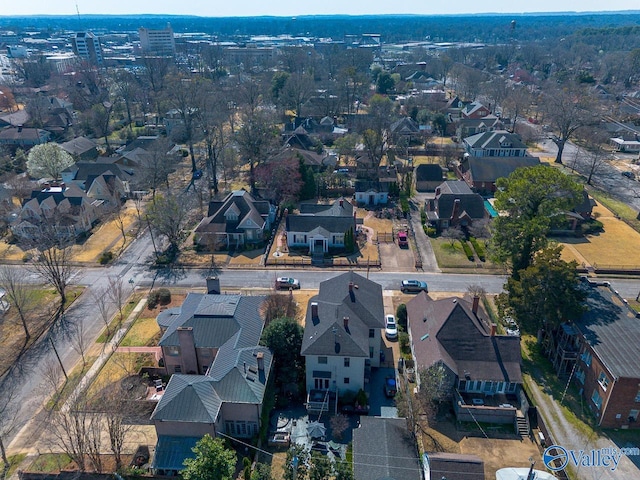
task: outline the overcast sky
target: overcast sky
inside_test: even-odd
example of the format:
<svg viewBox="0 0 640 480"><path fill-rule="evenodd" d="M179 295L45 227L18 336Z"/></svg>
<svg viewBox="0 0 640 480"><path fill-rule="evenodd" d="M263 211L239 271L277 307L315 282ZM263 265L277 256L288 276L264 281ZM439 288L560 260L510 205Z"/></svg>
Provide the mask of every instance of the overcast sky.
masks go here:
<svg viewBox="0 0 640 480"><path fill-rule="evenodd" d="M281 16L342 14L438 14L479 13L495 12L500 13L546 12L569 11L597 11L640 10L640 2L636 0L611 0L604 2L600 0L497 0L485 1L473 0L441 1L433 2L426 0L407 0L397 3L391 0L342 0L324 1L258 0L189 0L185 1L165 0L142 1L134 0L0 0L0 15L32 15L39 14L72 15L76 13L76 3L81 14L139 14L143 13L164 14L178 14L221 17L228 16L249 16L268 15Z"/></svg>

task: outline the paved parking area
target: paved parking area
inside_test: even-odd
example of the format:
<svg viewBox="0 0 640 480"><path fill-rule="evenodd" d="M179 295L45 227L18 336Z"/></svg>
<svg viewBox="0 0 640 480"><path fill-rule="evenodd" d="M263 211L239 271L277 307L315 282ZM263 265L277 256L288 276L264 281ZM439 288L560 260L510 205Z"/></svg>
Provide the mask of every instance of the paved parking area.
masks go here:
<svg viewBox="0 0 640 480"><path fill-rule="evenodd" d="M415 260L412 248L401 249L395 242L380 242L379 247L381 266L383 271L404 271L411 272L415 271Z"/></svg>

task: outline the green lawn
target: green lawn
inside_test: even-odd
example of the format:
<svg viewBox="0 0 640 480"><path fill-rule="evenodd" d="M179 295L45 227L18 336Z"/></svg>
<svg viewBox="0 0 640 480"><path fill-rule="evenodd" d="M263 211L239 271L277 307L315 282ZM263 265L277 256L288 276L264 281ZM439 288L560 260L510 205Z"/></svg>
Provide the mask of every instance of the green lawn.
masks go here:
<svg viewBox="0 0 640 480"><path fill-rule="evenodd" d="M48 453L41 455L37 458L34 461L28 468L29 471L38 472L58 472L69 465L72 461L68 455L63 453Z"/></svg>
<svg viewBox="0 0 640 480"><path fill-rule="evenodd" d="M9 464L10 466L7 472L6 479L10 478L25 458L26 458L27 454L25 453L19 453L21 454L12 455L8 457ZM0 459L0 472L4 471L4 464Z"/></svg>

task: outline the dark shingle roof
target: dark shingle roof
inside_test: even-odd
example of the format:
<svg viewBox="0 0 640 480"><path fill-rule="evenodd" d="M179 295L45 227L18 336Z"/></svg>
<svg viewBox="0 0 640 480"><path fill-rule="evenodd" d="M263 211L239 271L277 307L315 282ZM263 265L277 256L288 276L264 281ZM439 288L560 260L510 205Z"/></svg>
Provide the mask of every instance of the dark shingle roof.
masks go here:
<svg viewBox="0 0 640 480"><path fill-rule="evenodd" d="M460 377L464 377L468 372L472 379L513 382L518 383L522 381L520 364L521 360L519 336L490 335L487 330L488 316L480 309L477 316L473 314L470 303L464 299L450 298L434 301L423 292L406 304L414 351L418 364L423 367L428 367L440 361L444 362L450 369Z"/></svg>
<svg viewBox="0 0 640 480"><path fill-rule="evenodd" d="M434 203L437 207L438 217L444 219L451 218L453 214L454 206L457 199L459 202L459 207L458 216L460 216L465 212L472 219L484 218L485 214L484 203L484 199L479 194L472 192L468 185L462 181L447 181L440 185L440 193L436 195Z"/></svg>
<svg viewBox="0 0 640 480"><path fill-rule="evenodd" d="M255 224L255 228L262 229L266 223L266 219L270 211L270 207L269 202L256 200L247 192L242 189L230 193L222 202L216 201L210 203L209 207L208 216L203 219L195 230L198 232L209 232L211 233L220 232L234 233L243 231L241 228L246 222L251 221ZM229 209L236 210L238 222L227 222L225 215Z"/></svg>
<svg viewBox="0 0 640 480"><path fill-rule="evenodd" d="M78 162L63 170L62 174L76 171L73 180L78 181L85 181L91 177L95 178L108 172L122 180L125 180L131 176L124 173L117 164L113 164L90 162Z"/></svg>
<svg viewBox="0 0 640 480"><path fill-rule="evenodd" d="M313 355L369 357L369 328L379 329L384 327L384 310L381 286L353 272L348 272L320 283L319 294L311 299L307 311L304 336L301 351L302 355ZM318 316L313 319L311 303L318 303ZM347 329L344 326L344 317L349 317ZM353 284L353 289L349 289L349 284Z"/></svg>
<svg viewBox="0 0 640 480"><path fill-rule="evenodd" d="M493 183L499 178L506 178L518 168L535 166L540 164L540 160L536 157L528 157L468 157L465 161L467 168L465 169L471 171L472 180L475 182L486 182Z"/></svg>
<svg viewBox="0 0 640 480"><path fill-rule="evenodd" d="M353 431L353 452L354 474L355 480L378 480L384 479L407 480L421 480L421 467L417 453L415 442L407 427L407 420L403 418L392 418L370 417L362 416L360 420L360 426Z"/></svg>
<svg viewBox="0 0 640 480"><path fill-rule="evenodd" d="M294 232L310 232L317 228L322 229L328 233L343 233L354 226L353 207L351 203L344 199L340 199L330 205L324 204L300 204L300 215L288 215L286 218L286 230Z"/></svg>
<svg viewBox="0 0 640 480"><path fill-rule="evenodd" d="M608 285L589 282L588 296L586 301L588 309L574 325L584 337L587 342L612 375L618 378L623 377L640 378L640 321L633 310Z"/></svg>
<svg viewBox="0 0 640 480"><path fill-rule="evenodd" d="M475 149L498 149L502 148L519 149L526 149L526 145L521 140L517 134L512 133L502 130L486 132L473 135L464 139L464 142ZM508 142L508 147L504 146Z"/></svg>
<svg viewBox="0 0 640 480"><path fill-rule="evenodd" d="M453 480L461 478L465 480L484 480L484 464L481 458L474 455L468 455L439 452L426 454L428 459L431 478L437 480L444 478Z"/></svg>
<svg viewBox="0 0 640 480"><path fill-rule="evenodd" d="M443 171L441 166L437 164L423 164L416 167L415 173L416 177L416 181L438 181L443 179Z"/></svg>
<svg viewBox="0 0 640 480"><path fill-rule="evenodd" d="M60 147L67 152L72 155L80 155L84 153L97 148L97 144L92 140L85 137L78 137L66 142L60 144Z"/></svg>

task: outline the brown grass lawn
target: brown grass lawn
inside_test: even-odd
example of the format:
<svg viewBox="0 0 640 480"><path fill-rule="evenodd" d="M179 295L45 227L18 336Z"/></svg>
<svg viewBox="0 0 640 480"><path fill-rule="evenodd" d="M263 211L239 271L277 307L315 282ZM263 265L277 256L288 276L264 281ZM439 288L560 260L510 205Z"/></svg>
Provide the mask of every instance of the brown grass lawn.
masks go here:
<svg viewBox="0 0 640 480"><path fill-rule="evenodd" d="M594 235L590 235L584 238L563 238L557 239L563 244L570 246L578 252L579 256L571 255L581 264L580 256L584 258L588 264L595 266L623 266L640 268L640 234L625 223L617 218L607 209L600 204L593 209L598 219L604 226L604 232ZM565 258L570 258L571 252L563 252Z"/></svg>
<svg viewBox="0 0 640 480"><path fill-rule="evenodd" d="M141 367L146 366L155 366L155 359L153 354L139 353L128 353L114 352L100 371L89 389L89 393L93 395L99 393L101 389L126 377L137 374Z"/></svg>
<svg viewBox="0 0 640 480"><path fill-rule="evenodd" d="M147 317L143 318L138 318L129 330L119 346L156 346L159 339L160 339L161 333L156 320L155 317Z"/></svg>
<svg viewBox="0 0 640 480"><path fill-rule="evenodd" d="M49 327L53 319L52 317L59 303L57 294L50 288L39 287L34 290L34 302L27 316L27 324L31 337L28 343L25 343L25 335L23 326L15 308L11 308L4 316L3 320L0 324L0 376L10 367L23 350L29 348ZM69 288L68 294L68 305L82 292L83 288L79 287Z"/></svg>

